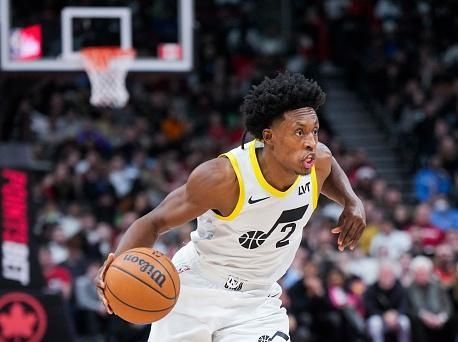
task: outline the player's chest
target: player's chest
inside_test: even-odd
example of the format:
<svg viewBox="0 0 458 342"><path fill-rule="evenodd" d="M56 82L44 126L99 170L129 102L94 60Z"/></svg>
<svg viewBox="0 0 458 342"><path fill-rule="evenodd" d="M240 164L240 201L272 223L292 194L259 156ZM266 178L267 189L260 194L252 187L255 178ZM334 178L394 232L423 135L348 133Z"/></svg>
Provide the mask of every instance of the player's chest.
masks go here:
<svg viewBox="0 0 458 342"><path fill-rule="evenodd" d="M282 200L269 198L259 202L253 200L263 198L250 196L252 204L248 204L236 219L231 225L232 231L236 233L237 243L243 248L251 250L259 248L262 246L280 248L287 246L291 243L296 241L302 237L302 231L313 212L312 198L296 196L292 198Z"/></svg>

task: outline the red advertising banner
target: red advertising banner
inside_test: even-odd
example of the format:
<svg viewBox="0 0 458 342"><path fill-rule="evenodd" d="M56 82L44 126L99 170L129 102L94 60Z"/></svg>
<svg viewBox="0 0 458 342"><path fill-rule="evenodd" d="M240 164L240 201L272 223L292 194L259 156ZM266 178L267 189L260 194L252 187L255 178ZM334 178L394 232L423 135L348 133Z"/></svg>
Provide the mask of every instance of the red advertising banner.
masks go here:
<svg viewBox="0 0 458 342"><path fill-rule="evenodd" d="M34 25L23 28L18 28L13 30L10 37L10 55L13 60L23 60L23 61L39 59L42 55L42 29L40 25Z"/></svg>
<svg viewBox="0 0 458 342"><path fill-rule="evenodd" d="M0 284L0 288L4 289L25 288L41 288L43 285L43 279L40 267L37 260L36 247L31 236L31 224L30 191L29 176L28 172L23 170L10 168L0 168L0 255L1 261Z"/></svg>

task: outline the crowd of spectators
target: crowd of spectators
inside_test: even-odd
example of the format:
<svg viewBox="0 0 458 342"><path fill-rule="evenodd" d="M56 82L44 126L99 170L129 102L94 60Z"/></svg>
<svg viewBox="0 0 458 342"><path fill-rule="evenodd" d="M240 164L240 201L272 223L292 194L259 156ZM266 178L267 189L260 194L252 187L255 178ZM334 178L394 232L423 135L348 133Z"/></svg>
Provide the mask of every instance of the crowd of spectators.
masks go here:
<svg viewBox="0 0 458 342"><path fill-rule="evenodd" d="M292 36L286 42L277 30L262 30L253 20L256 8L251 1L199 1L195 4L199 27L194 71L185 75L144 75L130 78L131 101L124 109L94 109L88 105L89 89L85 76L46 77L30 85L17 102L11 127L11 139L31 142L37 159L51 161L51 169L38 173L33 192L37 211L34 232L40 243L39 257L49 290L59 292L66 300L76 334L84 341L102 341L105 335L112 341L146 341L148 327L130 325L107 315L96 295L92 280L108 252L114 249L120 237L133 221L157 206L167 193L184 183L190 171L199 164L240 143L243 129L238 107L249 86L283 68L320 78L320 70L342 69L359 82L365 82L372 96L392 119L395 139L411 149L407 162L414 180L414 201L373 172L364 153L347 149L338 141L338 127L320 130L320 140L329 145L366 207L367 227L358 248L350 252L338 252L332 230L342 209L323 198L304 232L303 240L293 264L281 282L284 289L282 300L289 313L292 342L337 341L454 341L456 335L458 302L458 71L456 1L444 1L433 4L429 1L363 0L291 1ZM170 256L187 241L196 224L192 222L163 235L155 246ZM355 64L362 65L362 75L355 76ZM325 106L318 116L326 123Z"/></svg>

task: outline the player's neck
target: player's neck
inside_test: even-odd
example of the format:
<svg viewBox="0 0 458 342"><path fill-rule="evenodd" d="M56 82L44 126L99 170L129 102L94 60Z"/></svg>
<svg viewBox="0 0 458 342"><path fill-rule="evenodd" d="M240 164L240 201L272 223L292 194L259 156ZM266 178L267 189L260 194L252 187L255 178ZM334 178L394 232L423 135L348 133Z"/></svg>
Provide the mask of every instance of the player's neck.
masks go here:
<svg viewBox="0 0 458 342"><path fill-rule="evenodd" d="M280 191L286 191L296 180L298 176L295 174L290 172L283 167L272 155L267 152L265 148L256 148L256 155L258 163L264 178L271 186Z"/></svg>

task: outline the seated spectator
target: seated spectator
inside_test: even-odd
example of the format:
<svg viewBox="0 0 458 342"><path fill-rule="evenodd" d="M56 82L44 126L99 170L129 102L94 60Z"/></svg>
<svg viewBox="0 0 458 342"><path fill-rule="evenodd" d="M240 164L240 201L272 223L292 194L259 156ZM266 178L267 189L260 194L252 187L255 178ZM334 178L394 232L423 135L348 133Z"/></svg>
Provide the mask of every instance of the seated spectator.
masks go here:
<svg viewBox="0 0 458 342"><path fill-rule="evenodd" d="M404 204L399 204L401 205L396 206L393 211L393 221L395 226L401 230L405 230L410 224L411 218L411 212L410 207Z"/></svg>
<svg viewBox="0 0 458 342"><path fill-rule="evenodd" d="M384 342L386 333L395 334L399 342L406 342L410 341L410 322L405 313L406 305L405 290L396 277L394 264L390 262L384 262L379 266L379 270L377 282L370 286L367 290L364 296L364 301L368 318L367 323L368 331L373 342Z"/></svg>
<svg viewBox="0 0 458 342"><path fill-rule="evenodd" d="M303 272L304 266L307 256L307 252L305 248L299 248L297 251L292 264L284 276L282 282L283 288L288 289L296 283L303 278L304 273Z"/></svg>
<svg viewBox="0 0 458 342"><path fill-rule="evenodd" d="M47 290L54 293L60 293L65 300L69 301L72 293L72 277L69 269L56 263L53 259L49 248L45 247L41 247L39 251L39 262L41 266L46 283Z"/></svg>
<svg viewBox="0 0 458 342"><path fill-rule="evenodd" d="M431 209L429 205L424 202L416 207L412 224L407 229L407 230L411 236L413 244L413 250L418 254L424 254L432 255L435 247L442 243L445 237L444 232L440 229L432 224L430 219L431 215Z"/></svg>
<svg viewBox="0 0 458 342"><path fill-rule="evenodd" d="M431 222L435 225L444 230L458 229L458 208L452 208L449 201L446 197L442 196L437 198L434 202L433 206L433 210L431 214Z"/></svg>
<svg viewBox="0 0 458 342"><path fill-rule="evenodd" d="M349 275L347 281L346 287L348 294L349 301L356 312L362 317L364 317L366 313L366 309L364 301L364 293L366 292L367 288L366 284L362 278L356 275Z"/></svg>
<svg viewBox="0 0 458 342"><path fill-rule="evenodd" d="M383 257L387 257L394 260L399 258L401 255L410 250L412 243L410 235L406 232L395 229L393 222L385 216L379 226L379 233L372 239L370 247L370 255L378 258Z"/></svg>
<svg viewBox="0 0 458 342"><path fill-rule="evenodd" d="M367 225L363 233L359 242L359 245L365 254L369 254L369 253L373 238L379 233L382 222L384 217L383 212L379 207L374 206L369 203L371 202L366 202L365 206L367 219Z"/></svg>
<svg viewBox="0 0 458 342"><path fill-rule="evenodd" d="M443 136L439 143L438 150L438 157L439 155L441 165L448 174L451 175L458 169L458 147L456 142L454 138L449 135L445 135L447 136Z"/></svg>
<svg viewBox="0 0 458 342"><path fill-rule="evenodd" d="M75 290L75 296L77 312L78 317L83 321L80 333L86 341L94 342L103 341L103 330L104 320L107 314L103 304L98 297L96 288L93 281L96 276L101 263L95 261L90 263L85 274L76 279Z"/></svg>
<svg viewBox="0 0 458 342"><path fill-rule="evenodd" d="M339 340L358 341L365 341L365 331L363 318L358 307L358 303L353 295L347 291L344 286L345 282L345 275L339 268L333 268L328 271L327 278L327 292L326 290L327 299L334 310L336 314L334 323L336 328L335 331L339 333Z"/></svg>
<svg viewBox="0 0 458 342"><path fill-rule="evenodd" d="M315 337L322 336L328 336L330 341L334 340L329 335L335 331L326 332L329 328L330 313L331 309L327 300L326 302L324 285L318 273L317 265L311 261L307 261L303 268L304 276L288 289L289 305L289 311L296 319L296 325L295 334L297 339L307 341L318 341ZM336 333L336 338L338 337L338 333Z"/></svg>
<svg viewBox="0 0 458 342"><path fill-rule="evenodd" d="M454 341L454 335L451 317L452 311L452 304L450 298L447 293L436 280L432 273L433 269L433 263L429 258L422 256L416 256L411 263L411 270L413 274L413 282L407 291L408 307L408 311L412 327L413 340L417 342L439 341L444 342Z"/></svg>
<svg viewBox="0 0 458 342"><path fill-rule="evenodd" d="M446 236L446 243L450 246L452 250L454 255L458 258L458 228L457 230L453 230L447 231Z"/></svg>
<svg viewBox="0 0 458 342"><path fill-rule="evenodd" d="M454 313L452 326L456 327L455 328L455 330L456 340L458 337L458 260L455 264L454 284L453 285L450 290L450 293L453 305Z"/></svg>
<svg viewBox="0 0 458 342"><path fill-rule="evenodd" d="M351 254L345 257L349 259L344 261L341 267L348 274L360 277L367 284L371 284L375 282L377 278L377 272L378 262L376 258L364 254L362 250L357 247Z"/></svg>
<svg viewBox="0 0 458 342"><path fill-rule="evenodd" d="M454 257L453 251L451 246L447 244L442 244L436 248L434 259L434 273L443 287L449 289L454 283L455 268Z"/></svg>
<svg viewBox="0 0 458 342"><path fill-rule="evenodd" d="M440 166L440 162L438 156L434 157L431 157L427 166L422 168L418 170L415 176L414 183L415 195L417 200L421 202L426 202L435 196L442 194L446 195L450 191L451 185L450 176Z"/></svg>

